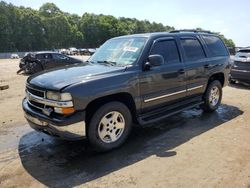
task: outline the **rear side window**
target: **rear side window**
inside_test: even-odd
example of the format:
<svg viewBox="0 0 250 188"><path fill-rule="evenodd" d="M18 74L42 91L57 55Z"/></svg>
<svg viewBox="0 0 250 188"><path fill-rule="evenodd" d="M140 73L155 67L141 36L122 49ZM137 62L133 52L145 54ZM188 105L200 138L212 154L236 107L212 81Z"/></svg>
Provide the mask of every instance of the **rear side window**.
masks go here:
<svg viewBox="0 0 250 188"><path fill-rule="evenodd" d="M202 37L204 40L207 46L209 51L210 51L211 56L215 57L216 56L227 56L228 54L228 53L225 46L224 45L220 38L219 38L215 36L202 36Z"/></svg>
<svg viewBox="0 0 250 188"><path fill-rule="evenodd" d="M186 57L186 58L188 61L192 61L201 59L205 58L205 54L200 42L197 39L193 38L183 38L185 39L181 39L181 44L184 50Z"/></svg>
<svg viewBox="0 0 250 188"><path fill-rule="evenodd" d="M165 63L171 63L180 62L179 52L178 51L176 43L174 40L165 40L161 41L155 42L150 54L151 55L153 55L158 54L163 56L165 61Z"/></svg>

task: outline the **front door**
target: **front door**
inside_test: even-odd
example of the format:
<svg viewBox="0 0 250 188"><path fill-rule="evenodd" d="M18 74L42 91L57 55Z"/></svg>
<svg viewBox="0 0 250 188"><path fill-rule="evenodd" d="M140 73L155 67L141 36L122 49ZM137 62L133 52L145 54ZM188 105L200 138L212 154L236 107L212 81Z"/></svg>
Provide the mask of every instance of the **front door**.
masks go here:
<svg viewBox="0 0 250 188"><path fill-rule="evenodd" d="M185 97L186 97L186 91L185 70L183 62L181 60L179 51L175 39L171 37L165 38L155 40L151 49L150 55L158 54L163 56L165 61L163 65L159 66L151 67L151 69L147 71L143 71L139 78L140 82L140 91L142 98L141 97L142 103L142 113L155 109L175 101L177 101Z"/></svg>

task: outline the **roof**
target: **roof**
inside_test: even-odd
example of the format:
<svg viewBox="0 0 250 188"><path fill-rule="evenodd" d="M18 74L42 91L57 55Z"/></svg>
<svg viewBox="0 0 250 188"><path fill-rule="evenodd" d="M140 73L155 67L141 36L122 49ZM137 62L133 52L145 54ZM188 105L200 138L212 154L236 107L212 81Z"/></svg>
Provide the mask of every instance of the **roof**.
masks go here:
<svg viewBox="0 0 250 188"><path fill-rule="evenodd" d="M34 54L38 54L51 53L56 54L54 53L58 54L58 52L52 51L37 51L39 52L34 52Z"/></svg>
<svg viewBox="0 0 250 188"><path fill-rule="evenodd" d="M207 31L203 31L187 30L176 30L178 31L166 32L160 32L146 33L136 34L120 36L121 37L116 37L113 39L126 38L140 37L151 38L166 37L171 36L179 36L183 35L183 34L192 36L199 35L216 35L212 33Z"/></svg>

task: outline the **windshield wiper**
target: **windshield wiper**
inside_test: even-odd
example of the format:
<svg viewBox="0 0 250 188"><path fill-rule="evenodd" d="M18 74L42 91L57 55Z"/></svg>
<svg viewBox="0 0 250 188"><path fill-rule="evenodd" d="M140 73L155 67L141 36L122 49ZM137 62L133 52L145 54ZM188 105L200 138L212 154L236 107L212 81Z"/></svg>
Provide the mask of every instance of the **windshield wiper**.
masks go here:
<svg viewBox="0 0 250 188"><path fill-rule="evenodd" d="M102 64L100 63L104 64L107 64L113 66L117 65L117 63L116 62L108 61L104 60L106 61L98 61L96 62Z"/></svg>
<svg viewBox="0 0 250 188"><path fill-rule="evenodd" d="M84 62L89 63L95 63L92 61L86 60L88 61L84 61Z"/></svg>

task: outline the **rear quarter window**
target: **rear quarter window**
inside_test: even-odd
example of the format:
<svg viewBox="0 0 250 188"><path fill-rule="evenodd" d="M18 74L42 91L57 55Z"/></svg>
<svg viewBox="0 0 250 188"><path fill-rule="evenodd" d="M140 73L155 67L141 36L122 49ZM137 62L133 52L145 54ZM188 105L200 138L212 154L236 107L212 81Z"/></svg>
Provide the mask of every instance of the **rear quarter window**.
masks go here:
<svg viewBox="0 0 250 188"><path fill-rule="evenodd" d="M187 61L194 61L205 58L206 57L202 46L198 39L194 38L182 38L181 40L181 44L183 48L186 58Z"/></svg>
<svg viewBox="0 0 250 188"><path fill-rule="evenodd" d="M213 57L220 56L228 56L228 52L224 44L220 38L215 36L202 36L202 37L204 40L207 46L211 56Z"/></svg>

